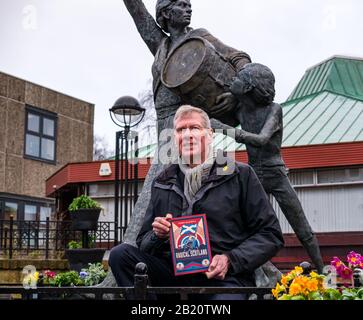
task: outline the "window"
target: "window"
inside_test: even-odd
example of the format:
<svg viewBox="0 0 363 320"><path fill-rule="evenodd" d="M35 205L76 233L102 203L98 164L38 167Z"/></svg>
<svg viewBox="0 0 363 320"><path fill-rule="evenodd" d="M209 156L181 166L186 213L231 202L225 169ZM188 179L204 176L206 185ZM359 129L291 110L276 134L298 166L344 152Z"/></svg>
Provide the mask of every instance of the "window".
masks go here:
<svg viewBox="0 0 363 320"><path fill-rule="evenodd" d="M35 201L29 198L20 198L14 199L6 197L2 197L0 194L0 220L10 220L10 216L13 216L14 221L40 221L45 224L47 217L52 218L52 214L54 210L54 205L50 202L45 202Z"/></svg>
<svg viewBox="0 0 363 320"><path fill-rule="evenodd" d="M39 220L44 223L45 222L47 218L51 219L51 215L52 209L51 207L42 207L41 205L40 210L40 218Z"/></svg>
<svg viewBox="0 0 363 320"><path fill-rule="evenodd" d="M25 145L25 151L24 149L25 156L32 159L50 162L55 164L56 160L56 124L57 118L55 114L53 113L38 109L33 107L27 106L26 111Z"/></svg>
<svg viewBox="0 0 363 320"><path fill-rule="evenodd" d="M114 184L90 184L89 187L88 192L89 196L94 197L110 196L114 196L115 188Z"/></svg>
<svg viewBox="0 0 363 320"><path fill-rule="evenodd" d="M10 220L11 215L15 221L18 217L17 212L18 214L18 205L17 203L9 202L5 202L4 219L6 220Z"/></svg>
<svg viewBox="0 0 363 320"><path fill-rule="evenodd" d="M37 219L37 207L34 205L25 205L24 210L24 220L27 221L36 221Z"/></svg>
<svg viewBox="0 0 363 320"><path fill-rule="evenodd" d="M306 170L302 171L293 171L289 173L289 177L291 184L296 186L301 185L309 185L314 183L314 171L308 170L310 171L304 171Z"/></svg>
<svg viewBox="0 0 363 320"><path fill-rule="evenodd" d="M358 182L363 181L363 168L345 168L345 169L323 170L319 170L318 173L318 182L319 184L330 183L351 182Z"/></svg>

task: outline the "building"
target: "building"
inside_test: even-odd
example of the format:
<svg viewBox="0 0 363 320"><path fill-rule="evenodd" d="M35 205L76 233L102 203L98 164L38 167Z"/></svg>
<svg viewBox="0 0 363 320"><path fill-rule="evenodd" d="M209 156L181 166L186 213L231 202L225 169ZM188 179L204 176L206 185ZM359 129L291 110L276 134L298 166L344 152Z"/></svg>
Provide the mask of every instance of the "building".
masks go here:
<svg viewBox="0 0 363 320"><path fill-rule="evenodd" d="M284 117L284 136L282 152L286 164L290 171L290 179L295 188L310 223L317 234L325 263L334 255L346 255L348 250L363 251L363 59L335 56L307 70L305 74L288 99L282 104ZM114 192L113 181L114 165L113 161L86 163L69 163L47 180L47 196L57 196L52 187L56 183L59 197L64 191L80 187L87 193L101 202L106 211L105 221L114 221ZM273 261L281 268L288 268L296 263L308 258L275 201L271 199L279 218L282 229L285 235L286 246ZM238 161L247 162L247 155L244 147L225 137L216 136L215 147L232 152ZM140 150L140 158L152 158L156 146L149 146ZM110 174L106 177L99 174L102 163L110 165ZM148 170L148 163L140 166L140 182L144 179Z"/></svg>
<svg viewBox="0 0 363 320"><path fill-rule="evenodd" d="M11 215L17 220L44 220L51 215L54 207L54 199L47 198L44 186L46 179L69 162L86 161L92 161L93 147L93 129L94 105L4 73L0 73L0 220L8 220Z"/></svg>

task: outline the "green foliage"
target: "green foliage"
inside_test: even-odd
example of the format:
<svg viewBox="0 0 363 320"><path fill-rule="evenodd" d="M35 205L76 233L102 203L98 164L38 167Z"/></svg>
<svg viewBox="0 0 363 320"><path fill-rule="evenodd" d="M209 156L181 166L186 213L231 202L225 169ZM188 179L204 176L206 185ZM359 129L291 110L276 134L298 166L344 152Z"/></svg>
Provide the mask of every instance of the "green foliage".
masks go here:
<svg viewBox="0 0 363 320"><path fill-rule="evenodd" d="M67 245L68 249L81 249L83 246L81 241L77 241L71 240L73 241L69 241ZM96 246L96 235L89 235L88 240L88 248L95 248Z"/></svg>
<svg viewBox="0 0 363 320"><path fill-rule="evenodd" d="M84 284L87 286L91 286L96 285L102 282L105 278L107 274L103 268L102 264L101 263L97 263L95 264L89 264L89 267L86 269L82 269L81 273L80 274L81 278L83 278Z"/></svg>
<svg viewBox="0 0 363 320"><path fill-rule="evenodd" d="M82 248L82 243L80 242L74 241L70 241L68 244L68 248L71 249L78 249Z"/></svg>
<svg viewBox="0 0 363 320"><path fill-rule="evenodd" d="M93 286L98 284L102 282L105 278L107 273L100 262L95 264L89 264L89 267L87 269L83 269L79 274L75 271L64 272L57 274L49 270L44 271L44 273L40 274L35 278L39 285L54 286L61 287L84 286Z"/></svg>
<svg viewBox="0 0 363 320"><path fill-rule="evenodd" d="M76 210L83 209L101 209L101 207L99 203L89 197L85 195L82 195L78 197L73 199L72 203L69 205L68 210L71 212L78 211Z"/></svg>
<svg viewBox="0 0 363 320"><path fill-rule="evenodd" d="M96 235L89 235L88 240L88 248L95 248L96 246Z"/></svg>
<svg viewBox="0 0 363 320"><path fill-rule="evenodd" d="M363 300L363 288L358 288L360 289L345 289L342 291L342 295L341 300Z"/></svg>
<svg viewBox="0 0 363 320"><path fill-rule="evenodd" d="M76 286L80 286L84 285L84 281L80 278L79 274L75 271L68 271L70 272L60 273L54 277L54 282L55 286L62 287Z"/></svg>
<svg viewBox="0 0 363 320"><path fill-rule="evenodd" d="M310 293L308 297L310 301L311 300L324 300L324 298L321 292L318 291Z"/></svg>
<svg viewBox="0 0 363 320"><path fill-rule="evenodd" d="M329 288L331 289L326 289L323 295L324 300L341 300L342 295L340 291L337 289Z"/></svg>
<svg viewBox="0 0 363 320"><path fill-rule="evenodd" d="M363 300L363 287L359 288L347 288L342 290L340 289L335 289L331 288L327 289L322 293L323 292L315 292L310 294L308 300ZM285 294L278 300L306 300L303 295L292 296Z"/></svg>

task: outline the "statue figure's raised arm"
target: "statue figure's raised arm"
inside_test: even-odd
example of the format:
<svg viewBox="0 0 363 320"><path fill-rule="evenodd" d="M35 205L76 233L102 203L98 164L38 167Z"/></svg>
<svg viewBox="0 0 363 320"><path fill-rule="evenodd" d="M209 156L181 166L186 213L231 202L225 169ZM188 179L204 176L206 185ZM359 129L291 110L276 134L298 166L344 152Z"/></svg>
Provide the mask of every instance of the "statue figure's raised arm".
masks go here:
<svg viewBox="0 0 363 320"><path fill-rule="evenodd" d="M162 30L157 24L155 20L148 11L145 6L142 0L123 0L128 10L134 21L139 33L146 44L154 56L156 53L161 42L166 35Z"/></svg>

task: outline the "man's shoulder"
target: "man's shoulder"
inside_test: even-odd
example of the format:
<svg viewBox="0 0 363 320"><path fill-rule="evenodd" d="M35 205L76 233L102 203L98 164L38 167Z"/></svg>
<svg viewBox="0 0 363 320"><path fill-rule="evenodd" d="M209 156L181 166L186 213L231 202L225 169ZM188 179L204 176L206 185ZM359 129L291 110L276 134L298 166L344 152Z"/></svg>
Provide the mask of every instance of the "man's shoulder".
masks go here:
<svg viewBox="0 0 363 320"><path fill-rule="evenodd" d="M163 182L168 180L172 178L175 178L177 174L178 166L177 164L170 164L163 168L156 176L154 180L154 182Z"/></svg>
<svg viewBox="0 0 363 320"><path fill-rule="evenodd" d="M249 174L251 170L253 170L251 166L248 164L243 162L235 161L235 163L236 167L239 172L239 173L244 174Z"/></svg>
<svg viewBox="0 0 363 320"><path fill-rule="evenodd" d="M207 30L204 28L199 28L191 30L190 35L191 36L195 36L206 37L211 36L211 33Z"/></svg>

